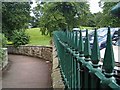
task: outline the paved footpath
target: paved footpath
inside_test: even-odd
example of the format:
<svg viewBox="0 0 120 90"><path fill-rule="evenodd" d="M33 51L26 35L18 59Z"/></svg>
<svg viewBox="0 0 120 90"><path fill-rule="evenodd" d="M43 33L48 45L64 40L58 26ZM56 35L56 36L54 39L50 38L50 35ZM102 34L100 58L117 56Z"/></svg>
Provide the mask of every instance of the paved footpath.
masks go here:
<svg viewBox="0 0 120 90"><path fill-rule="evenodd" d="M50 63L40 59L32 57L19 55L9 55L10 65L7 70L6 69L3 73L2 88L50 88L51 86L51 65Z"/></svg>

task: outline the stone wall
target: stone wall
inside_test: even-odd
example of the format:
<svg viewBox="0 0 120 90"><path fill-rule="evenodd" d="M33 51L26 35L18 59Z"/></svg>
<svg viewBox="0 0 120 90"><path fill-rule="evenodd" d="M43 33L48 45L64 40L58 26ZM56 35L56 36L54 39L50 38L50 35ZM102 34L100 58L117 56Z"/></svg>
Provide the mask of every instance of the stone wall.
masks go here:
<svg viewBox="0 0 120 90"><path fill-rule="evenodd" d="M2 57L3 58L0 58L1 59L0 62L0 70L2 70L8 63L8 57L7 48L2 48L2 54L3 52Z"/></svg>
<svg viewBox="0 0 120 90"><path fill-rule="evenodd" d="M31 56L41 58L45 60L49 60L52 61L52 47L48 46L36 46L30 45L32 46L28 45L30 46L26 45L22 45L17 48L16 48L13 46L9 46L11 45L7 46L8 48L8 53L11 54L17 54Z"/></svg>

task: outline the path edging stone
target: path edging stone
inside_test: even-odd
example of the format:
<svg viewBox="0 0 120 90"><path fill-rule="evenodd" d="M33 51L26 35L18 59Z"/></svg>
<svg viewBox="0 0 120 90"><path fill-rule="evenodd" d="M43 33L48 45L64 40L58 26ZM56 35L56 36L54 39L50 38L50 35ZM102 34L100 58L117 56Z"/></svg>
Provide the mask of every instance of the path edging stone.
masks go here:
<svg viewBox="0 0 120 90"><path fill-rule="evenodd" d="M65 87L63 82L62 79L60 71L60 68L58 67L59 63L58 61L58 57L56 57L57 53L55 50L55 46L53 46L53 64L51 78L52 76L53 87L54 89L59 88L63 90L64 90Z"/></svg>

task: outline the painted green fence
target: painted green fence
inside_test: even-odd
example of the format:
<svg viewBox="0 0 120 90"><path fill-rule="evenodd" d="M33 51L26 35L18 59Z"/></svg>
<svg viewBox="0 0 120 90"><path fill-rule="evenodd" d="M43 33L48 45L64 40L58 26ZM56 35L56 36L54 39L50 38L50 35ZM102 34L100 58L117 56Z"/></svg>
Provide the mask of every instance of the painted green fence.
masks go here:
<svg viewBox="0 0 120 90"><path fill-rule="evenodd" d="M92 90L94 89L95 90L120 90L120 86L118 85L116 79L112 76L114 75L113 71L115 63L114 60L114 55L112 47L111 36L110 31L110 27L108 27L107 42L107 44L104 58L103 63L100 60L100 54L97 37L97 32L95 28L94 42L92 50L91 51L90 46L88 34L88 30L86 30L86 38L85 43L83 43L82 34L81 30L77 31L71 31L73 32L67 31L55 31L53 37L54 35L54 43L57 49L58 56L60 67L61 75L62 75L66 90L67 89L83 90L87 88L88 88ZM104 65L101 65L102 64Z"/></svg>

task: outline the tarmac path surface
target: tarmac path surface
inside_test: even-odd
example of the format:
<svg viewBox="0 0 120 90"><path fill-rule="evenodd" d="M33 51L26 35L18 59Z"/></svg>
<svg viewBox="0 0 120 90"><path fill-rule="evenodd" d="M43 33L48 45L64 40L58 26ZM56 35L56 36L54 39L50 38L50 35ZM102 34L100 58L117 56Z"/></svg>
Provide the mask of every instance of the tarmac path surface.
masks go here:
<svg viewBox="0 0 120 90"><path fill-rule="evenodd" d="M20 55L9 55L9 59L10 63L7 69L5 70L4 71L2 77L2 86L3 90L5 88L37 88L35 89L40 88L51 88L51 63L49 62L45 62L47 61L38 58L26 56Z"/></svg>

